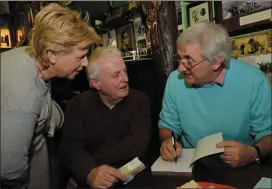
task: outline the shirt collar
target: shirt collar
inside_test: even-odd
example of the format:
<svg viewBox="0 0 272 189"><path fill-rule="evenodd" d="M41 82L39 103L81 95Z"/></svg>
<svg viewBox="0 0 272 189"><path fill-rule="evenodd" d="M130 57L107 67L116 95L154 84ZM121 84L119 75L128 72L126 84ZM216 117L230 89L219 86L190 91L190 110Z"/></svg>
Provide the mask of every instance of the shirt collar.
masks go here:
<svg viewBox="0 0 272 189"><path fill-rule="evenodd" d="M226 73L226 68L223 68L223 69L219 75L213 83L212 81L212 84L216 83L220 85L221 86L225 85L224 84L224 81Z"/></svg>

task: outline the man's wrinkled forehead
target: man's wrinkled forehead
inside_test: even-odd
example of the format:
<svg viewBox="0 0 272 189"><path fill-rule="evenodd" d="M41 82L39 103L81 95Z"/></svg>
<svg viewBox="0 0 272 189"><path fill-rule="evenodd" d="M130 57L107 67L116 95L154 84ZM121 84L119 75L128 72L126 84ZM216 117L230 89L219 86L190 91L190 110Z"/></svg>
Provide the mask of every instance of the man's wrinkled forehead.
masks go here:
<svg viewBox="0 0 272 189"><path fill-rule="evenodd" d="M119 70L123 70L126 66L124 63L123 59L120 57L121 58L115 57L104 57L100 60L103 61L101 65L106 69L112 72L119 71Z"/></svg>
<svg viewBox="0 0 272 189"><path fill-rule="evenodd" d="M185 56L191 56L195 54L199 54L200 52L200 44L196 43L189 43L187 44L179 45L177 48L179 54Z"/></svg>

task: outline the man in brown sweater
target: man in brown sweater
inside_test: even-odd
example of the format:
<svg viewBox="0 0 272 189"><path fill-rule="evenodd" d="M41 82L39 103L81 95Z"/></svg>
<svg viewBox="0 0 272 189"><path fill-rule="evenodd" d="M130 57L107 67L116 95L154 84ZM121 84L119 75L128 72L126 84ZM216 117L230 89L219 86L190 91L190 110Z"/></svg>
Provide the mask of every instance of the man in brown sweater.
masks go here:
<svg viewBox="0 0 272 189"><path fill-rule="evenodd" d="M140 157L144 156L150 140L151 130L150 103L148 97L142 92L130 89L128 85L128 78L125 64L121 56L121 52L116 48L100 47L93 51L89 59L89 64L87 68L87 73L91 89L77 96L69 102L65 115L64 129L62 139L60 146L60 154L61 160L71 173L79 185L86 183L91 187L96 188L108 188L112 186L120 180L124 181L126 178L116 168L117 163L123 161L129 161L136 157Z"/></svg>

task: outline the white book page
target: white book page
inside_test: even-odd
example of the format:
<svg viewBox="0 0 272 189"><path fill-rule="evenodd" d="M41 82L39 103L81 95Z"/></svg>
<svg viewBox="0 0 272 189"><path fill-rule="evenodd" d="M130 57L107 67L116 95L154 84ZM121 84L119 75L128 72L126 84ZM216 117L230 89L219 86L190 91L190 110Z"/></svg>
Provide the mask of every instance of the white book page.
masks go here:
<svg viewBox="0 0 272 189"><path fill-rule="evenodd" d="M218 148L217 149L216 144L221 142L223 141L222 132L220 132L206 137L201 139L197 144L195 151L194 158L193 158L191 163L193 163L197 160L203 157L214 154L222 152L224 152L224 148Z"/></svg>
<svg viewBox="0 0 272 189"><path fill-rule="evenodd" d="M182 156L177 159L177 163L174 162L176 161L170 162L163 160L161 156L160 156L152 166L151 168L152 172L184 172L184 173L188 172L192 172L192 166L190 166L191 162L192 159L194 155L195 149L183 149L182 152Z"/></svg>

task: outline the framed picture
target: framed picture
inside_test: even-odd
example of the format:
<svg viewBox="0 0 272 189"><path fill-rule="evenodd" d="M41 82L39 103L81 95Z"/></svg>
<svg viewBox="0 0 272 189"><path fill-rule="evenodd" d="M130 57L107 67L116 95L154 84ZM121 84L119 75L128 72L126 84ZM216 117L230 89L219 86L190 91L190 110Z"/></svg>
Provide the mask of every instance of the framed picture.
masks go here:
<svg viewBox="0 0 272 189"><path fill-rule="evenodd" d="M9 9L9 2L7 1L0 1L0 14L8 14L10 12Z"/></svg>
<svg viewBox="0 0 272 189"><path fill-rule="evenodd" d="M117 30L117 39L118 49L122 50L121 51L121 52L126 53L129 51L135 50L135 42L134 37L133 28L132 24L128 24L130 25L127 25L118 29Z"/></svg>
<svg viewBox="0 0 272 189"><path fill-rule="evenodd" d="M146 38L145 27L142 23L141 17L139 17L135 19L134 22L135 38L136 42L138 41Z"/></svg>
<svg viewBox="0 0 272 189"><path fill-rule="evenodd" d="M203 22L208 22L213 20L212 3L213 2L207 2L203 1L205 2L194 2L186 6L187 16L187 20L188 26L192 25L196 23Z"/></svg>
<svg viewBox="0 0 272 189"><path fill-rule="evenodd" d="M248 34L246 35L234 37L231 38L232 46L232 56L236 58L238 57L247 56L251 56L269 54L272 52L271 50L272 36L272 30L266 30L261 32Z"/></svg>
<svg viewBox="0 0 272 189"><path fill-rule="evenodd" d="M237 58L238 56L238 41L235 37L234 39L231 39L232 49L232 56L233 58Z"/></svg>
<svg viewBox="0 0 272 189"><path fill-rule="evenodd" d="M182 1L181 0L179 1L174 2L176 3L176 7L177 21L177 25L179 25L177 26L182 25Z"/></svg>
<svg viewBox="0 0 272 189"><path fill-rule="evenodd" d="M247 0L243 1L229 1L225 0L223 1L215 1L215 7L216 23L219 23L223 25L229 32L254 26L265 24L269 24L272 17L272 2L270 1L260 1L256 0L250 1Z"/></svg>
<svg viewBox="0 0 272 189"><path fill-rule="evenodd" d="M260 34L252 35L244 37L238 38L238 56L253 55L257 55L269 53L267 41L267 35L265 32L264 34Z"/></svg>
<svg viewBox="0 0 272 189"><path fill-rule="evenodd" d="M9 29L5 28L0 28L0 48L10 48L12 47L11 42L10 32Z"/></svg>

